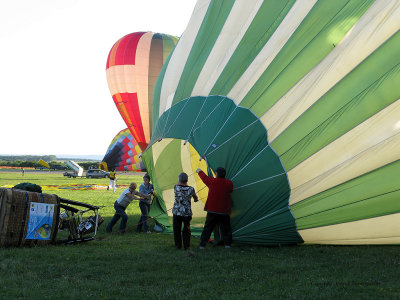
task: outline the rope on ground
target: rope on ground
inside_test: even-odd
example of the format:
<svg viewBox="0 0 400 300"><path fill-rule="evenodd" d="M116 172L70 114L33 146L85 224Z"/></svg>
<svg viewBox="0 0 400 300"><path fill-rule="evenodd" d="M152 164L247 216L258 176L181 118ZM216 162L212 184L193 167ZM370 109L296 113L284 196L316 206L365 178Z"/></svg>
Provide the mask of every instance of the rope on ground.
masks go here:
<svg viewBox="0 0 400 300"><path fill-rule="evenodd" d="M173 209L172 207L169 209L168 209L160 214L153 217L149 216L148 217L147 219L141 222L136 224L137 225L131 225L126 228L127 229L132 229L138 226L143 224L149 220L152 219L154 219L156 223L160 223L155 219L163 215L169 213L167 212ZM101 240L106 239L106 236L103 235L103 236L96 237L95 239Z"/></svg>

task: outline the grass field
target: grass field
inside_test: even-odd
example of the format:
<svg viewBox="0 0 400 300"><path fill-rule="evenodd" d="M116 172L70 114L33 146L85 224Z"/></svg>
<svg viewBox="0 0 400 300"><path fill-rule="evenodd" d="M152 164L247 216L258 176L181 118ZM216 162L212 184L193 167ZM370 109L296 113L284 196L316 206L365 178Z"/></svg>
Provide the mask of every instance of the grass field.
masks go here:
<svg viewBox="0 0 400 300"><path fill-rule="evenodd" d="M188 255L184 250L178 251L173 246L173 236L166 234L136 234L134 226L138 221L140 214L137 202L127 208L129 231L124 235L105 235L105 227L114 212L112 205L122 189L117 190L115 194L110 191L100 190L62 190L48 191L64 198L104 206L99 213L106 219L99 229L98 240L76 245L63 245L27 248L0 248L0 299L80 299L90 297L98 299L255 299L263 298L276 299L400 299L400 246L340 246L306 245L286 247L263 247L247 245L235 245L230 249L219 247L210 247L202 251L198 250L198 239L192 238L192 248L194 255ZM26 172L24 177L18 172L4 172L0 173L0 186L29 182L41 185L62 185L74 183L94 183L107 186L107 179L66 179L59 173L42 172L36 173ZM128 184L132 181L141 182L141 176L118 175L118 184Z"/></svg>

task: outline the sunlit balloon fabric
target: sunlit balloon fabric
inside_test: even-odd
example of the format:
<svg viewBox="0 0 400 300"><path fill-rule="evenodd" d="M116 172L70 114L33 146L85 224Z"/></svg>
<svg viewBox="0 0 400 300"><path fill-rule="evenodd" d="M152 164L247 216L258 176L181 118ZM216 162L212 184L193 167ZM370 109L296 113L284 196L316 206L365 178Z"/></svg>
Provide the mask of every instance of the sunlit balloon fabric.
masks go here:
<svg viewBox="0 0 400 300"><path fill-rule="evenodd" d="M271 0L221 1L199 0L189 23L157 82L153 104L153 118L156 125L148 148L143 155L144 163L150 171L158 193L164 200L160 205L160 210L169 211L171 204L171 190L179 170L186 170L198 191L204 189L193 174L202 156L211 170L223 165L227 170L227 177L234 182L232 222L233 237L236 242L260 244L320 243L325 244L400 244L400 2L396 0ZM192 148L190 167L179 166L187 145ZM165 164L171 164L171 173ZM176 139L179 145L172 146Z"/></svg>
<svg viewBox="0 0 400 300"><path fill-rule="evenodd" d="M177 42L177 38L169 35L150 32L136 32L125 36L116 42L109 53L106 68L107 79L110 91L114 101L120 113L135 139L143 151L146 148L151 136L152 128L152 103L154 86L162 66Z"/></svg>
<svg viewBox="0 0 400 300"><path fill-rule="evenodd" d="M102 168L108 171L114 169L118 171L141 171L145 169L144 165L140 157L141 153L140 148L130 132L128 128L120 131L114 138L110 144L104 157L101 163Z"/></svg>

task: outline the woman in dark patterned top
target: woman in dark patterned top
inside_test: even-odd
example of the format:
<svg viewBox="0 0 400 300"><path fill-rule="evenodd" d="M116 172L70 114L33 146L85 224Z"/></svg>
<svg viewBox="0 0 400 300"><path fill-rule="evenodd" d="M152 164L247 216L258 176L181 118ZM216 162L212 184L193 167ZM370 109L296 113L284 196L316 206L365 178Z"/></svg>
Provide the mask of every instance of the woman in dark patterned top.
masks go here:
<svg viewBox="0 0 400 300"><path fill-rule="evenodd" d="M193 187L187 185L188 179L188 175L185 173L180 173L178 177L179 183L174 186L174 190L175 198L174 205L172 210L173 216L173 225L174 239L175 245L178 249L182 249L182 239L184 248L186 251L190 246L190 238L191 234L190 227L190 222L192 218L191 201L192 196L195 202L197 202L198 198ZM182 222L183 224L183 230L182 227Z"/></svg>

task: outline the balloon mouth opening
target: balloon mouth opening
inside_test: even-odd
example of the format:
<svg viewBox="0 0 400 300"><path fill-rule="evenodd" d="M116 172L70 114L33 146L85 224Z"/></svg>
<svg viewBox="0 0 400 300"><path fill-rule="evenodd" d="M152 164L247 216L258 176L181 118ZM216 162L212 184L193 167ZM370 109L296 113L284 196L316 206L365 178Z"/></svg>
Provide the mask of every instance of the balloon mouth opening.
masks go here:
<svg viewBox="0 0 400 300"><path fill-rule="evenodd" d="M151 160L155 167L150 170L151 176L156 187L158 187L165 204L169 216L172 216L172 209L174 202L174 187L178 182L178 175L183 172L188 175L188 185L193 187L200 200L198 204L192 205L192 210L195 205L201 206L197 214L203 215L204 204L207 198L208 192L208 188L201 180L196 171L198 167L207 173L207 170L212 170L208 168L206 160L202 159L200 155L190 142L184 140L171 138L164 138L151 145L152 149L151 154L146 151L143 156L145 162Z"/></svg>

